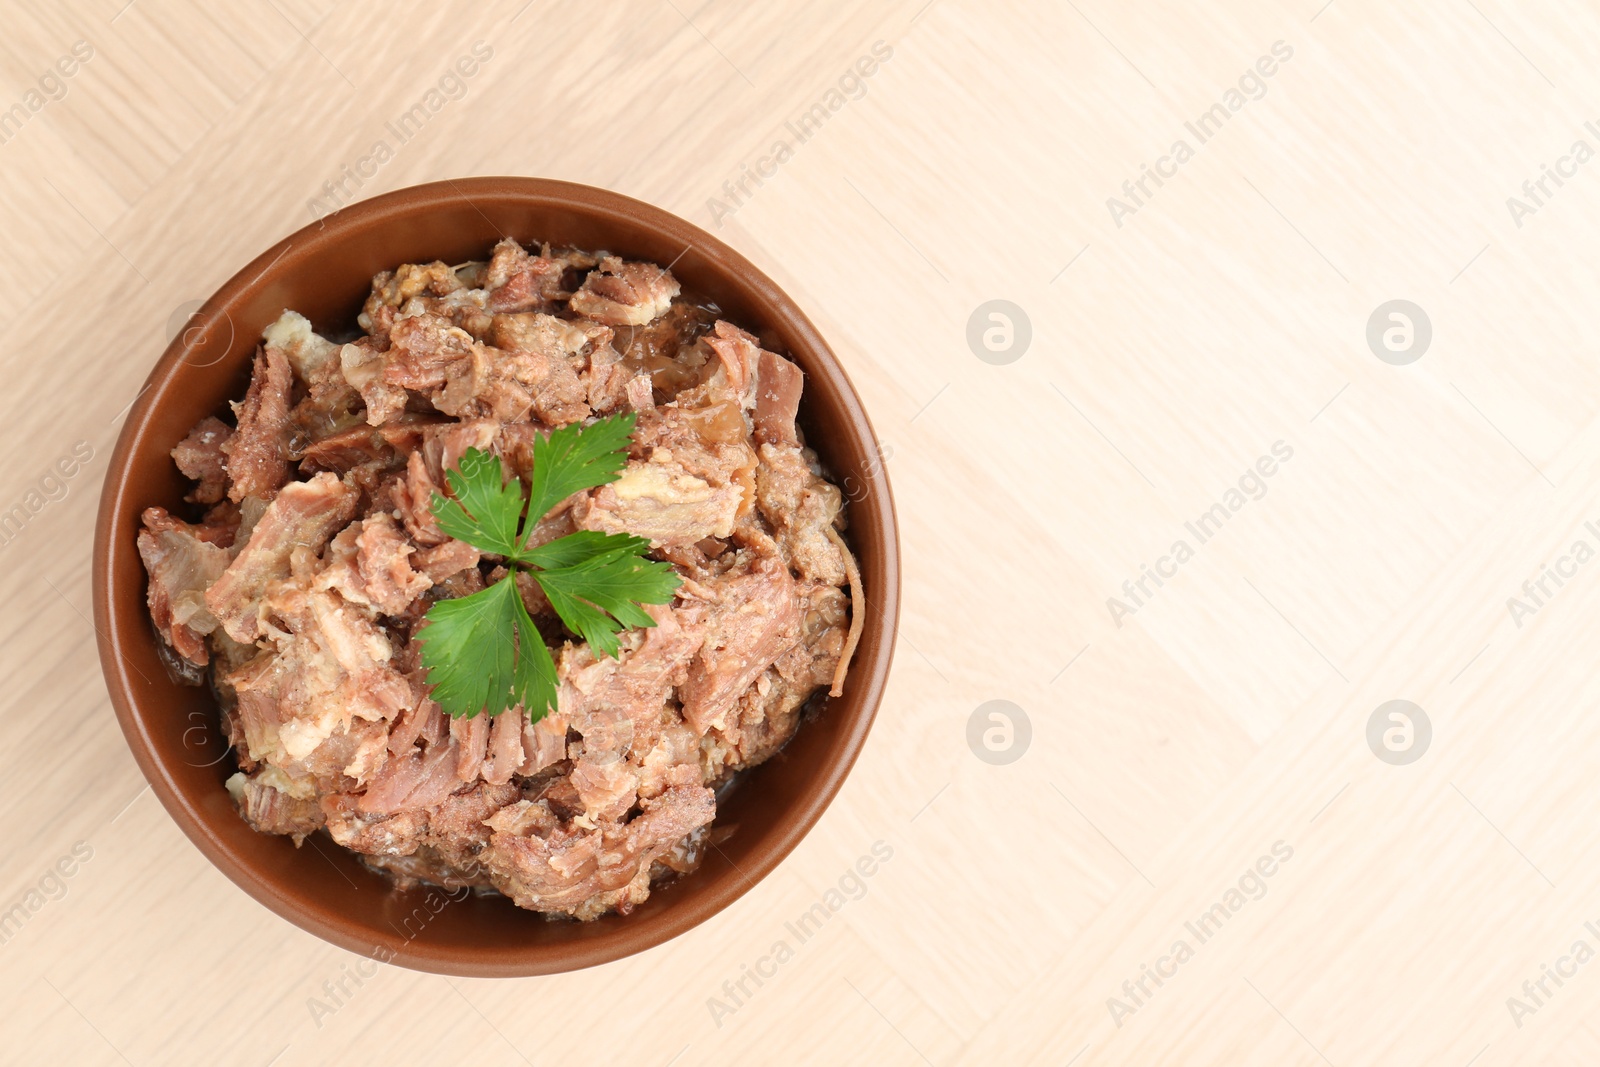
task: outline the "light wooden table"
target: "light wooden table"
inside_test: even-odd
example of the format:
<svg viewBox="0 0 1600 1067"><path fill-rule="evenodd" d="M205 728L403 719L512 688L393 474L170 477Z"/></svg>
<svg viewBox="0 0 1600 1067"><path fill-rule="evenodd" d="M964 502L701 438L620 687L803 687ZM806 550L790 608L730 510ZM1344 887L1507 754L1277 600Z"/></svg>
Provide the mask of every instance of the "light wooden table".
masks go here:
<svg viewBox="0 0 1600 1067"><path fill-rule="evenodd" d="M0 513L20 504L28 521L0 546L5 713L0 719L0 910L22 905L0 946L0 1061L22 1064L1012 1064L1595 1064L1600 1050L1600 678L1593 651L1600 621L1600 403L1600 158L1600 16L1575 0L1310 0L806 3L330 3L325 0L86 0L48 5L7 2L0 16L0 354L10 395L0 427ZM451 175L552 175L619 189L714 229L784 284L825 331L851 371L885 441L905 535L906 603L893 682L870 745L831 812L782 868L716 921L641 957L565 977L489 983L378 969L280 922L210 868L145 789L109 710L88 621L90 530L104 464L136 385L189 310L253 254L343 200ZM879 843L891 858L804 944L785 929ZM1392 699L1412 702L1410 719L1367 724ZM1007 723L977 709L997 699L1023 710ZM478 45L472 77L446 77ZM780 939L794 957L761 962Z"/></svg>

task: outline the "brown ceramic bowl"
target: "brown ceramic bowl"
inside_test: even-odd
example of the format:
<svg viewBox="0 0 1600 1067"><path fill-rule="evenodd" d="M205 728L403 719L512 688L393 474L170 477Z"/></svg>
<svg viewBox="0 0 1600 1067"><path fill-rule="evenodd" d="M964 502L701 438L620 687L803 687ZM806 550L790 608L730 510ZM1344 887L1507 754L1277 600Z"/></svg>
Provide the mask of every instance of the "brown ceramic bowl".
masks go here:
<svg viewBox="0 0 1600 1067"><path fill-rule="evenodd" d="M271 247L222 286L160 358L127 418L107 473L96 529L93 587L100 656L112 702L135 758L167 810L203 853L235 883L281 917L343 948L420 970L475 977L536 975L582 968L637 953L683 933L729 905L775 868L817 821L840 788L866 739L889 672L899 599L896 521L873 430L846 373L806 315L772 281L725 244L673 215L618 194L565 182L509 177L464 179L414 187L355 204ZM169 681L145 605L146 578L135 544L141 510L155 504L181 512L185 485L167 454L195 422L243 396L260 332L286 307L301 311L323 332L348 333L375 273L406 262L482 258L503 235L594 249L670 265L687 290L713 298L731 321L746 326L793 359L807 375L799 420L806 436L850 497L848 538L859 558L868 602L865 627L842 697L831 699L780 754L748 774L719 806L716 824L734 831L695 873L659 888L634 913L585 923L548 921L497 896L447 900L439 890L398 891L320 833L297 849L288 838L257 833L243 823L222 783L235 769L210 691Z"/></svg>

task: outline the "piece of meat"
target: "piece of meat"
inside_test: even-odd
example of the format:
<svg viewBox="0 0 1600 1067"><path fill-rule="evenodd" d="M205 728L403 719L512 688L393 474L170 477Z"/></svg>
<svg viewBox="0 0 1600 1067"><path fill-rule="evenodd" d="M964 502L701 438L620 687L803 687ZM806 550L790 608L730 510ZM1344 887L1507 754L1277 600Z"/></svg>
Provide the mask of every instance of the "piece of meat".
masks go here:
<svg viewBox="0 0 1600 1067"><path fill-rule="evenodd" d="M476 567L481 557L480 549L452 537L439 544L417 550L411 559L411 564L432 583L438 583L468 568Z"/></svg>
<svg viewBox="0 0 1600 1067"><path fill-rule="evenodd" d="M371 782L357 803L357 810L364 814L391 814L412 809L425 808L440 803L462 784L455 774L455 745L438 745L425 752L413 749L388 760L382 770Z"/></svg>
<svg viewBox="0 0 1600 1067"><path fill-rule="evenodd" d="M418 545L428 547L444 544L448 538L438 526L432 512L432 497L441 490L429 472L423 452L420 448L409 456L407 470L395 494L398 507L407 532Z"/></svg>
<svg viewBox="0 0 1600 1067"><path fill-rule="evenodd" d="M388 761L387 745L390 726L412 707L416 697L410 681L392 666L393 650L388 637L359 610L332 593L308 589L303 577L277 583L263 606L262 616L270 621L270 635L255 658L226 673L221 680L236 696L239 725L250 759L274 765L293 778L309 777L325 790L356 789L383 771Z"/></svg>
<svg viewBox="0 0 1600 1067"><path fill-rule="evenodd" d="M588 492L573 505L574 520L580 529L632 534L648 539L654 548L692 544L708 537L728 537L745 497L744 486L735 483L715 485L687 470L669 449L657 449L648 461L630 461L617 481Z"/></svg>
<svg viewBox="0 0 1600 1067"><path fill-rule="evenodd" d="M596 348L609 345L614 332L608 327L584 320L570 320L543 313L524 312L495 314L490 333L491 343L502 352L544 356L552 362L576 360Z"/></svg>
<svg viewBox="0 0 1600 1067"><path fill-rule="evenodd" d="M629 409L636 413L654 411L654 392L651 380L647 374L639 373L627 381L625 388L626 403Z"/></svg>
<svg viewBox="0 0 1600 1067"><path fill-rule="evenodd" d="M609 326L644 326L662 315L680 291L679 284L669 271L649 263L624 261L614 256L606 256L600 262L598 269L591 272L569 302L572 312Z"/></svg>
<svg viewBox="0 0 1600 1067"><path fill-rule="evenodd" d="M487 329L490 316L485 310L487 292L475 286L480 282L483 264L469 264L457 269L437 261L429 264L405 264L393 272L383 272L374 277L372 290L357 321L381 350L389 346L395 324L403 319L425 313L441 317L479 339Z"/></svg>
<svg viewBox="0 0 1600 1067"><path fill-rule="evenodd" d="M488 716L480 714L469 718L452 718L449 725L451 736L457 744L455 774L460 783L472 783L480 778L488 752L488 743L491 723Z"/></svg>
<svg viewBox="0 0 1600 1067"><path fill-rule="evenodd" d="M760 462L755 472L757 506L774 531L774 537L786 559L802 579L822 581L837 586L847 582L846 555L830 536L838 522L844 503L839 488L821 477L798 446L765 444L759 450Z"/></svg>
<svg viewBox="0 0 1600 1067"><path fill-rule="evenodd" d="M362 530L363 520L356 520L337 533L328 544L323 556L326 565L317 573L314 579L316 589L337 591L346 601L370 606L370 601L365 594L364 583L356 568L357 540Z"/></svg>
<svg viewBox="0 0 1600 1067"><path fill-rule="evenodd" d="M423 311L442 316L480 342L486 341L495 316L488 306L488 293L480 288L458 290L442 297L415 298L404 305L402 317Z"/></svg>
<svg viewBox="0 0 1600 1067"><path fill-rule="evenodd" d="M207 538L212 531L175 520L161 508L148 508L142 515L143 526L136 543L149 577L147 602L155 627L173 651L195 666L204 666L210 661L205 636L215 630L219 622L207 605L204 594L229 566L230 553Z"/></svg>
<svg viewBox="0 0 1600 1067"><path fill-rule="evenodd" d="M267 348L279 348L286 355L295 375L306 387L306 398L292 413L292 421L316 437L321 437L359 402L359 396L343 375L340 347L317 334L306 317L287 309L262 335Z"/></svg>
<svg viewBox="0 0 1600 1067"><path fill-rule="evenodd" d="M489 335L497 347L486 350L491 357L482 375L435 401L441 410L460 415L486 414L503 423L522 422L531 415L548 426L560 426L588 417L587 387L576 372L593 349L608 345L611 329L590 323L566 321L543 313L496 314Z"/></svg>
<svg viewBox="0 0 1600 1067"><path fill-rule="evenodd" d="M571 781L570 765L559 769L563 772L557 776L546 778L529 794L529 798L543 803L561 823L566 823L583 816L582 803Z"/></svg>
<svg viewBox="0 0 1600 1067"><path fill-rule="evenodd" d="M559 817L554 814L548 803L542 800L521 799L503 808L488 819L485 824L493 831L518 836L535 835L546 838L559 827Z"/></svg>
<svg viewBox="0 0 1600 1067"><path fill-rule="evenodd" d="M700 750L702 768L707 782L723 781L734 772L760 763L774 755L793 735L799 725L803 706L815 685L791 685L775 670L770 670L739 696L736 706L724 724L711 727Z"/></svg>
<svg viewBox="0 0 1600 1067"><path fill-rule="evenodd" d="M498 425L487 420L423 424L418 430L414 449L409 453L404 473L386 480L380 494L398 513L411 539L424 549L444 544L448 539L438 526L432 514L432 501L435 494L443 495L447 483L446 468L456 466L468 448L489 449L495 443Z"/></svg>
<svg viewBox="0 0 1600 1067"><path fill-rule="evenodd" d="M736 707L721 723L710 726L699 753L705 782L722 781L731 773L767 760L789 740L798 728L808 697L836 680L841 681L849 660L848 642L852 619L850 596L835 586L813 581L802 586L799 595L802 616L800 640L739 696Z"/></svg>
<svg viewBox="0 0 1600 1067"><path fill-rule="evenodd" d="M227 471L232 483L228 494L235 502L247 497L266 498L287 482L290 472L287 454L290 396L293 383L292 370L286 352L275 346L268 346L257 352L250 385L244 401L233 406L238 422L236 431L220 447L227 457Z"/></svg>
<svg viewBox="0 0 1600 1067"><path fill-rule="evenodd" d="M472 336L443 317L429 313L399 318L391 329L391 347L384 355L383 380L390 385L423 392L444 386L453 367L460 363L482 357L481 350Z"/></svg>
<svg viewBox="0 0 1600 1067"><path fill-rule="evenodd" d="M423 845L427 829L427 813L420 809L405 809L390 813L364 813L359 810L360 795L335 792L322 795L319 801L330 837L338 844L353 851L370 855L401 856L413 854Z"/></svg>
<svg viewBox="0 0 1600 1067"><path fill-rule="evenodd" d="M502 427L491 419L471 419L442 423L424 428L422 451L429 464L429 473L436 484L445 485L444 472L448 469L458 469L460 459L470 449L491 450Z"/></svg>
<svg viewBox="0 0 1600 1067"><path fill-rule="evenodd" d="M381 307L397 308L418 296L444 296L463 288L463 283L452 266L437 260L426 264L403 264L394 271L384 271L374 276L371 291L363 310L363 317L369 316Z"/></svg>
<svg viewBox="0 0 1600 1067"><path fill-rule="evenodd" d="M799 640L801 621L794 580L779 560L761 559L742 572L733 572L712 581L717 599L708 607L704 620L694 627L685 621L685 629L698 629L705 637L679 691L684 719L700 733L725 722L742 692Z"/></svg>
<svg viewBox="0 0 1600 1067"><path fill-rule="evenodd" d="M295 777L309 779L320 789L361 788L382 772L390 761L386 748L387 722L355 715L341 716L333 706L338 696L319 698L315 705L321 712L312 716L282 720L278 729L279 749L267 761ZM402 689L393 685L385 694L375 688L361 696L368 701L388 700L392 704ZM370 675L360 681L347 680L339 689L349 692L371 686L380 676ZM277 698L283 699L281 687Z"/></svg>
<svg viewBox="0 0 1600 1067"><path fill-rule="evenodd" d="M639 719L650 733L652 725L645 716L633 714L644 711L643 706L611 705L592 703L572 718L570 729L580 735L577 743L569 743L568 753L573 759L607 764L627 759L632 754L637 736L635 720Z"/></svg>
<svg viewBox="0 0 1600 1067"><path fill-rule="evenodd" d="M492 784L503 784L510 781L513 775L518 773L525 759L522 740L522 727L527 718L518 706L493 717L487 748L487 757L482 767L481 773L484 780Z"/></svg>
<svg viewBox="0 0 1600 1067"><path fill-rule="evenodd" d="M375 802L371 788L364 795L336 794L321 801L331 834L340 844L367 855L385 857L421 855L438 861L432 866L452 870L459 884L486 884L490 877L477 858L489 842L491 831L486 822L521 795L517 786L480 783L464 789L449 771L447 759L430 769L424 756L408 773L417 784L396 800L397 787Z"/></svg>
<svg viewBox="0 0 1600 1067"><path fill-rule="evenodd" d="M736 398L741 409L752 413L754 435L757 443L798 444L795 420L803 387L803 374L792 362L761 347L753 335L720 319L702 342L716 355L721 369L710 384L713 391L723 387Z"/></svg>
<svg viewBox="0 0 1600 1067"><path fill-rule="evenodd" d="M448 421L436 415L406 413L387 420L383 426L376 428L378 435L393 449L403 457L420 448L432 427L447 425Z"/></svg>
<svg viewBox="0 0 1600 1067"><path fill-rule="evenodd" d="M345 385L339 366L338 346L318 335L304 316L292 310L285 310L263 333L264 344L268 347L278 348L285 353L296 375L311 389L339 388Z"/></svg>
<svg viewBox="0 0 1600 1067"><path fill-rule="evenodd" d="M608 415L624 408L628 403L627 385L637 375L611 347L600 347L590 354L587 366L582 374L588 404L596 415Z"/></svg>
<svg viewBox="0 0 1600 1067"><path fill-rule="evenodd" d="M724 538L755 504L755 472L760 460L751 445L750 425L720 368L708 383L680 392L673 401L640 414L623 480L590 493L590 506L617 514L590 519L604 529L638 525L641 533L654 528L657 549L671 549L713 537Z"/></svg>
<svg viewBox="0 0 1600 1067"><path fill-rule="evenodd" d="M801 618L800 638L796 645L774 662L774 668L782 679L792 687L809 693L821 686L830 685L839 673L841 661L848 662L846 652L853 612L851 594L837 587L818 582L798 583Z"/></svg>
<svg viewBox="0 0 1600 1067"><path fill-rule="evenodd" d="M375 464L385 468L398 461L398 454L381 431L364 423L360 423L317 440L300 452L301 472L306 474L329 471L342 475L362 465Z"/></svg>
<svg viewBox="0 0 1600 1067"><path fill-rule="evenodd" d="M474 872L483 870L477 856L488 846L491 831L486 822L506 806L520 799L522 790L517 785L480 782L471 787L458 790L428 810L427 845L449 858L458 869Z"/></svg>
<svg viewBox="0 0 1600 1067"><path fill-rule="evenodd" d="M433 600L456 599L482 591L486 586L482 572L474 566L435 583L433 594Z"/></svg>
<svg viewBox="0 0 1600 1067"><path fill-rule="evenodd" d="M340 532L329 546L328 563L314 581L317 589L336 589L349 602L370 606L387 615L398 615L433 585L432 579L413 568L411 558L417 550L403 536L394 519L384 512L378 512Z"/></svg>
<svg viewBox="0 0 1600 1067"><path fill-rule="evenodd" d="M401 714L390 730L388 737L388 751L394 755L403 755L412 751L418 741L435 746L442 743L449 733L440 706L430 698L422 696ZM414 697L418 687L413 685Z"/></svg>
<svg viewBox="0 0 1600 1067"><path fill-rule="evenodd" d="M541 246L540 255L561 264L570 279L575 281L598 264L598 256L578 248L554 246L545 241Z"/></svg>
<svg viewBox="0 0 1600 1067"><path fill-rule="evenodd" d="M624 759L596 760L584 758L575 761L570 780L590 820L596 822L615 822L621 820L632 807L636 799L639 779L638 772ZM698 778L691 784L700 785Z"/></svg>
<svg viewBox="0 0 1600 1067"><path fill-rule="evenodd" d="M405 410L409 398L404 388L388 381L385 376L387 357L374 338L363 338L340 347L341 372L349 385L358 392L367 408L366 419L371 426L380 426Z"/></svg>
<svg viewBox="0 0 1600 1067"><path fill-rule="evenodd" d="M207 417L199 422L181 442L172 450L171 455L180 472L198 483L185 499L202 504L216 504L226 497L229 487L226 452L224 448L234 431L216 417Z"/></svg>
<svg viewBox="0 0 1600 1067"><path fill-rule="evenodd" d="M220 675L221 686L232 695L234 704L230 717L230 740L234 741L243 759L259 764L281 755L282 747L279 732L286 710L279 703L280 682L284 675L278 653L274 650L264 650L251 659Z"/></svg>
<svg viewBox="0 0 1600 1067"><path fill-rule="evenodd" d="M570 779L570 764L557 768L557 774L542 777L527 794L528 798L543 803L563 824L583 815L582 804Z"/></svg>
<svg viewBox="0 0 1600 1067"><path fill-rule="evenodd" d="M260 609L269 585L288 576L291 555L297 547L315 553L354 515L358 495L331 473L322 473L305 482L295 482L283 487L268 505L235 558L205 594L206 605L233 640L249 643L261 636Z"/></svg>
<svg viewBox="0 0 1600 1067"><path fill-rule="evenodd" d="M524 716L521 720L524 761L517 773L523 776L533 776L567 757L566 746L566 716L558 713L548 713L537 722L529 722Z"/></svg>
<svg viewBox="0 0 1600 1067"><path fill-rule="evenodd" d="M368 297L361 314L357 318L358 325L368 334L359 341L369 342L373 350L380 351L387 347L392 326L399 316L398 308L383 302L376 292ZM378 278L386 276L381 273Z"/></svg>
<svg viewBox="0 0 1600 1067"><path fill-rule="evenodd" d="M632 743L648 747L660 728L661 712L666 703L669 690L685 681L689 664L705 635L682 626L675 610L668 605L644 605L657 625L620 635L618 657L597 657L587 645L569 646L560 652L557 671L559 681L558 702L562 733L571 728L588 738L614 721L614 712L621 712L632 725Z"/></svg>
<svg viewBox="0 0 1600 1067"><path fill-rule="evenodd" d="M613 908L624 914L649 896L652 863L715 816L715 801L709 788L693 786L672 788L651 800L641 801L642 813L624 826L603 830L575 830L558 828L539 834L549 824L522 816L527 833L494 830L482 859L500 888L522 907L568 914L579 919L593 919Z"/></svg>
<svg viewBox="0 0 1600 1067"><path fill-rule="evenodd" d="M715 325L712 332L704 337L702 343L713 352L720 364L720 383L736 398L743 409L750 410L755 406L757 392L756 388L761 352L759 343L753 335L720 319Z"/></svg>
<svg viewBox="0 0 1600 1067"><path fill-rule="evenodd" d="M694 730L681 723L674 723L661 729L655 742L648 750L636 753L634 760L638 775L637 793L639 797L647 799L655 797L673 787L702 784L702 774L699 762L701 740Z"/></svg>
<svg viewBox="0 0 1600 1067"><path fill-rule="evenodd" d="M516 312L553 309L557 303L569 296L562 287L568 264L560 260L543 255L532 256L515 240L506 237L495 246L486 271L487 308L494 312Z"/></svg>
<svg viewBox="0 0 1600 1067"><path fill-rule="evenodd" d="M427 393L432 404L441 412L459 418L472 418L491 413L501 416L489 402L480 401L480 397L489 393L497 354L491 349L475 344L463 357L450 363L443 368L444 382Z"/></svg>
<svg viewBox="0 0 1600 1067"><path fill-rule="evenodd" d="M298 848L305 838L323 826L324 816L315 795L295 796L262 779L282 776L264 774L253 776L237 773L228 779L226 785L246 822L259 832L291 836Z"/></svg>
<svg viewBox="0 0 1600 1067"><path fill-rule="evenodd" d="M798 437L795 423L803 388L803 374L795 364L776 354L763 350L759 357L753 418L756 440L763 443L798 444Z"/></svg>

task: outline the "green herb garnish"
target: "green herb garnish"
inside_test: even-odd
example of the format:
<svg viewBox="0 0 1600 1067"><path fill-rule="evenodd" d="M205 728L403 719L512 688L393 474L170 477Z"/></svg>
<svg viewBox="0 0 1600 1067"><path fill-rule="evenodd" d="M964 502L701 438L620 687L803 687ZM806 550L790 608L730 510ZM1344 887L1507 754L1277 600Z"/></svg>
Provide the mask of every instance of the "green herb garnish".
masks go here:
<svg viewBox="0 0 1600 1067"><path fill-rule="evenodd" d="M534 527L553 507L574 493L618 480L636 419L632 413L603 419L585 428L575 424L535 437L528 493L494 454L469 448L446 477L454 499L435 493L430 506L441 531L502 559L510 572L505 579L472 595L434 603L418 636L434 699L451 717L493 716L519 704L535 722L557 705L557 675L552 657L516 590L515 572L524 569L539 583L560 618L599 655L618 656L618 631L655 624L640 605L668 603L680 582L670 565L644 557L650 542L633 535L580 531L533 548L525 545Z"/></svg>

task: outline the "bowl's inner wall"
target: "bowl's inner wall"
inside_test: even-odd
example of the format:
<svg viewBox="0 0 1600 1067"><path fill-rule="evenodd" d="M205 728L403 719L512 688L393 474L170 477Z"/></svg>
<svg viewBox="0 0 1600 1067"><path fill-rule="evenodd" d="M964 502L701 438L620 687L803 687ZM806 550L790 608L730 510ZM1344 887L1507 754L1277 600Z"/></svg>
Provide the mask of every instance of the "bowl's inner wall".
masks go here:
<svg viewBox="0 0 1600 1067"><path fill-rule="evenodd" d="M638 222L593 206L450 197L423 211L397 211L345 225L337 237L299 234L272 269L273 281L221 294L188 325L151 377L151 393L130 418L130 464L110 538L110 603L136 707L146 709L138 724L160 764L145 771L165 775L210 838L201 847L234 857L242 866L277 868L283 885L256 885L251 891L300 915L312 929L360 951L447 959L468 948L490 962L500 952L508 964L531 943L575 943L615 935L619 923L641 931L688 892L722 907L778 858L766 840L780 821L819 813L817 772L842 756L859 729L835 729L877 693L860 677L802 728L786 750L748 775L719 807L716 826L734 831L692 876L662 887L628 917L609 916L595 923L549 922L498 897L454 899L446 905L442 890L400 891L320 834L297 849L289 839L255 833L237 815L222 783L235 770L209 690L174 685L163 668L144 605L145 575L134 546L141 508L157 504L186 515L185 485L167 454L196 421L243 397L260 332L286 308L300 311L321 330L337 335L349 333L374 274L406 262L484 258L501 235L610 252L669 265L686 289L718 301L726 317L785 350L808 374L800 421L807 438L852 499L849 513L869 601L885 587L887 562L860 533L885 529L887 497L863 489L877 474L873 444L844 414L856 404L845 381L810 363L800 324L764 314L762 285L718 261L716 250L694 246L694 229L678 222L683 234L644 232ZM869 621L854 663L874 663L890 636Z"/></svg>

